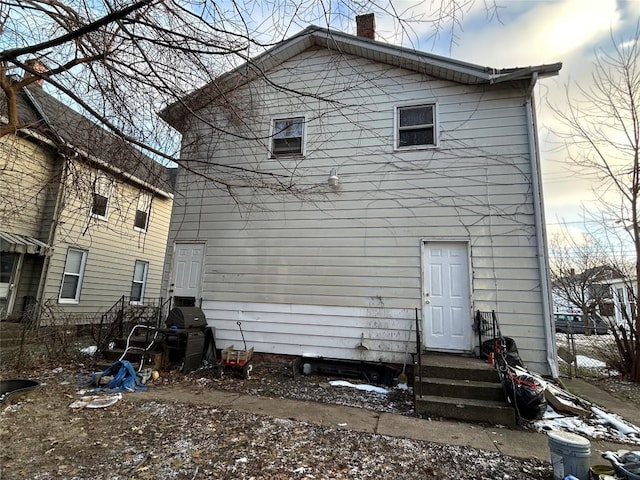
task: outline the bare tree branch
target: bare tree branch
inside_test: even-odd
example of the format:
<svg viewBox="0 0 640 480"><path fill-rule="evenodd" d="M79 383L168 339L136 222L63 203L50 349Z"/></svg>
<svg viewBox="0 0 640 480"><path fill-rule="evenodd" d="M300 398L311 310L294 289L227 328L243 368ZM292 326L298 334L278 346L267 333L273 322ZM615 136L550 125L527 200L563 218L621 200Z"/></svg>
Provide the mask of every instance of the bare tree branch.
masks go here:
<svg viewBox="0 0 640 480"><path fill-rule="evenodd" d="M628 336L624 342L618 342L619 348L630 348L622 353L625 358L631 359L629 375L635 381L640 383L640 305L636 300L640 279L640 83L640 23L633 38L625 42L619 42L612 38L610 51L597 51L591 84L578 86L578 95L571 96L567 87L567 107L553 109L566 130L557 133L565 144L567 156L579 175L584 175L597 180L595 195L603 212L607 212L608 223L601 223L607 252L599 251L610 258L609 263L624 273L623 278L632 285L629 289L633 298L633 311L627 313L630 318ZM625 260L616 255L616 250L631 245L633 269L626 268ZM622 227L622 235L618 235L613 229Z"/></svg>

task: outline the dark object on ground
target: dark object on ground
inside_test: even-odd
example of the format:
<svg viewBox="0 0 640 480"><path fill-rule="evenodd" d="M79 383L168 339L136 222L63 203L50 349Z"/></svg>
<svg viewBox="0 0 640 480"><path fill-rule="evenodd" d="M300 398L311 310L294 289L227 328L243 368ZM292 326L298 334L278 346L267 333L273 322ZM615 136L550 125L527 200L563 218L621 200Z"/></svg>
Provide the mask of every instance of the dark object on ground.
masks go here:
<svg viewBox="0 0 640 480"><path fill-rule="evenodd" d="M343 376L362 379L371 383L392 386L398 374L398 370L388 365L372 363L360 361L337 359L329 359L321 357L298 357L293 362L293 369L294 377L301 374L307 375L316 374L335 376Z"/></svg>
<svg viewBox="0 0 640 480"><path fill-rule="evenodd" d="M508 367L502 378L503 387L511 403L515 405L518 416L523 419L531 421L542 418L546 410L547 406L545 395L545 388L535 377L519 369Z"/></svg>
<svg viewBox="0 0 640 480"><path fill-rule="evenodd" d="M39 382L26 379L11 379L9 380L0 380L0 403L4 402L10 398L15 399L15 398L26 394L40 385Z"/></svg>
<svg viewBox="0 0 640 480"><path fill-rule="evenodd" d="M211 329L211 336L215 338L215 328L211 327L207 327L207 321L204 313L200 308L191 306L174 307L169 313L166 320L167 329L163 330L166 345L170 353L170 360L177 362L182 362L182 372L184 373L195 370L201 367L206 348L207 336L206 330Z"/></svg>
<svg viewBox="0 0 640 480"><path fill-rule="evenodd" d="M547 402L544 393L544 387L533 375L529 374L522 361L515 342L511 337L498 337L482 342L481 353L486 358L493 358L505 393L511 404L515 407L518 417L528 421L542 418L546 410Z"/></svg>
<svg viewBox="0 0 640 480"><path fill-rule="evenodd" d="M91 385L100 386L100 379L106 377L110 378L105 391L118 392L132 392L140 390L144 391L148 388L141 383L135 370L130 362L126 360L121 360L114 363L102 372L91 375Z"/></svg>
<svg viewBox="0 0 640 480"><path fill-rule="evenodd" d="M515 367L516 366L523 367L523 363L519 354L515 341L509 337L502 337L500 338L495 338L483 341L481 348L481 358L487 360L492 353L495 359L502 355L509 366Z"/></svg>
<svg viewBox="0 0 640 480"><path fill-rule="evenodd" d="M632 451L620 450L616 452L607 452L603 453L603 457L609 460L612 464L616 471L617 476L622 479L629 480L640 480L640 451Z"/></svg>

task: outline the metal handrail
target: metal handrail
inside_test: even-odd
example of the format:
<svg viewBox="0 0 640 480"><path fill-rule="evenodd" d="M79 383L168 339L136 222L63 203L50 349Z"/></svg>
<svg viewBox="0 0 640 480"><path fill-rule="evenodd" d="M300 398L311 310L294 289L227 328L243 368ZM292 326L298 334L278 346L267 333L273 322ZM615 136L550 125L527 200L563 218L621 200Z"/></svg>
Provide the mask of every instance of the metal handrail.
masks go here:
<svg viewBox="0 0 640 480"><path fill-rule="evenodd" d="M478 338L480 353L482 348L483 339L483 335L490 331L492 339L502 338L502 336L496 312L493 310L489 312L477 310L474 321L473 327L478 333Z"/></svg>
<svg viewBox="0 0 640 480"><path fill-rule="evenodd" d="M122 322L124 307L124 303L125 297L123 294L106 312L101 315L100 320L99 329L99 333L97 341L98 345L98 351L102 351L108 345L104 345L111 336L112 336L113 332L116 327L116 322L109 322L109 328L105 335L102 335L104 326L108 318L113 315L113 311L118 307L119 307L116 311L116 321L119 313L120 319Z"/></svg>
<svg viewBox="0 0 640 480"><path fill-rule="evenodd" d="M419 390L418 394L421 398L422 394L422 383L421 379L422 367L422 363L421 359L422 353L421 341L420 322L418 312L418 308L415 308L416 335L416 350L418 370L418 382ZM415 371L414 373L414 384L415 382Z"/></svg>

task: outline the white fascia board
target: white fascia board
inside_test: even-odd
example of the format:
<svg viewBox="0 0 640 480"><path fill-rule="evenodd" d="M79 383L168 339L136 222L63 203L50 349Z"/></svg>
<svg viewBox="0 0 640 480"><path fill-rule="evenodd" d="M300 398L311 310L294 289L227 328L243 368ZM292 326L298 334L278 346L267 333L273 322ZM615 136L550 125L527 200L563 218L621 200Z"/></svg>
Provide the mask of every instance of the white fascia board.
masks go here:
<svg viewBox="0 0 640 480"><path fill-rule="evenodd" d="M99 165L105 170L115 173L124 177L136 184L154 192L161 196L171 200L174 198L174 194L165 191L119 168L115 167L107 162L85 152L72 145L66 143L64 146L75 152L86 159ZM55 149L59 145L54 144L51 140L41 134L30 129L19 129L29 136L34 138L46 144ZM0 118L4 123L8 123L8 119L4 116L0 116Z"/></svg>

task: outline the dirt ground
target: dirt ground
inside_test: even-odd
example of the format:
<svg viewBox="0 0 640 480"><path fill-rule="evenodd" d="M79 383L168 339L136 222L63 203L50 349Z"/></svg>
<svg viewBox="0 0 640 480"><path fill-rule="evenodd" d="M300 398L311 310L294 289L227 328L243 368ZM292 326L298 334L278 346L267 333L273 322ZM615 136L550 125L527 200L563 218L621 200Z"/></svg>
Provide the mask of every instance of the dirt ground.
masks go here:
<svg viewBox="0 0 640 480"><path fill-rule="evenodd" d="M110 407L101 409L73 409L68 406L79 398L85 374L92 372L90 365L68 364L63 367L51 367L22 372L2 372L3 378L32 378L42 385L23 397L11 399L0 406L1 479L10 479L214 479L365 479L369 478L438 479L552 479L550 465L544 461L516 459L492 452L369 434L240 412L230 408L215 408L191 405L181 400L178 389L172 402L135 400L136 393L125 393L122 399ZM163 373L162 377L149 383L149 389L181 387L203 392L212 389L230 390L256 395L305 399L404 414L412 414L411 394L394 388L388 396L351 389L330 387L327 378L313 376L294 379L288 363L264 361L248 381L228 374L221 380L205 370L184 375L177 372Z"/></svg>

